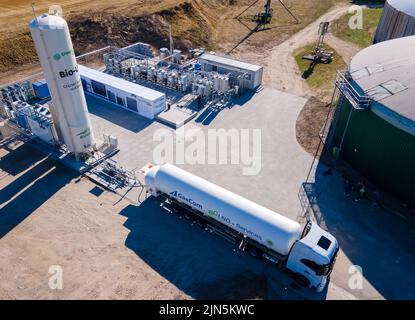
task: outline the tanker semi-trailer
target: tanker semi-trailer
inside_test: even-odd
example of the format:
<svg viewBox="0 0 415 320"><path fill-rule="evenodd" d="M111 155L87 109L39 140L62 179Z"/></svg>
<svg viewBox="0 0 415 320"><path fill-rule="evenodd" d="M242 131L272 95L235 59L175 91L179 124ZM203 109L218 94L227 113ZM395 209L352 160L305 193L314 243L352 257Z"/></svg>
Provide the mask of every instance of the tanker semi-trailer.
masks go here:
<svg viewBox="0 0 415 320"><path fill-rule="evenodd" d="M170 164L156 165L149 165L143 169L147 191L153 196L164 196L177 208L183 208L187 217L195 220L199 225L208 227L220 234L254 256L264 258L291 272L297 280L305 286L315 288L319 293L323 290L328 282L336 257L339 248L338 243L334 236L319 227L316 223L309 221L303 230L298 223L214 184Z"/></svg>

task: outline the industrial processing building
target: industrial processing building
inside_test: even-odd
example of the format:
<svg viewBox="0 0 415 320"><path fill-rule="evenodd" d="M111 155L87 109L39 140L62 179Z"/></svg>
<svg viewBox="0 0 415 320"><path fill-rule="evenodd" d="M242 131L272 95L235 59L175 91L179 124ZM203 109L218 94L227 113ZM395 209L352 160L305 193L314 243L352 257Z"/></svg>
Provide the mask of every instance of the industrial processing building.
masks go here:
<svg viewBox="0 0 415 320"><path fill-rule="evenodd" d="M96 70L80 65L79 68L83 88L85 92L92 93L110 101L120 106L147 118L152 120L159 113L165 110L166 106L166 95L160 92L137 84Z"/></svg>
<svg viewBox="0 0 415 320"><path fill-rule="evenodd" d="M44 14L32 20L29 26L44 73L1 88L0 105L0 116L16 126L22 134L47 145L45 152L54 152L59 159L69 159L70 165L80 171L86 170L118 151L118 140L110 131L98 137L94 136L85 95L92 95L100 99L102 108L112 105L126 109L148 119L155 120L174 128L178 128L196 117L199 112L206 107L221 108L231 104L233 99L260 86L262 81L262 67L211 54L205 54L204 48L194 49L184 54L178 49L161 48L158 55L153 52L150 45L139 42L123 48L106 47L81 56L85 58L94 55L95 62L101 61L106 66L100 70L96 70L83 65L75 56L67 22L59 15Z"/></svg>
<svg viewBox="0 0 415 320"><path fill-rule="evenodd" d="M375 35L374 42L376 43L397 38L415 35L415 1L411 0L386 0L382 16Z"/></svg>
<svg viewBox="0 0 415 320"><path fill-rule="evenodd" d="M254 89L261 85L262 81L263 67L239 61L225 57L220 56L212 54L204 54L198 59L198 63L201 65L201 69L205 72L217 72L220 74L231 74L240 79L241 87L249 89Z"/></svg>
<svg viewBox="0 0 415 320"><path fill-rule="evenodd" d="M333 122L334 134L333 143L335 148L340 148L342 157L350 163L365 176L399 198L406 204L415 205L413 186L415 179L415 109L414 105L415 89L415 36L411 36L388 41L376 44L363 50L354 57L347 72L348 83L337 84L347 99L342 99Z"/></svg>

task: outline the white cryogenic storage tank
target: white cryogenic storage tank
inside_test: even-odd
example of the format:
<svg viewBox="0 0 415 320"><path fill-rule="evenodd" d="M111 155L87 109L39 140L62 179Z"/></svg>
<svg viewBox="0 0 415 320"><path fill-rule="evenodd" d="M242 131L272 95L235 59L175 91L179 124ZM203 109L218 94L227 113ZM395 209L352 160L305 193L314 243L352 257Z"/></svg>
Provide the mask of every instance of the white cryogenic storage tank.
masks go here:
<svg viewBox="0 0 415 320"><path fill-rule="evenodd" d="M51 108L52 117L60 139L63 140L69 151L79 154L83 153L94 144L94 139L86 102L76 61L73 47L67 23L62 17L54 15L43 14L30 22L29 26L39 59L43 69L45 78L48 84L53 103L53 109Z"/></svg>
<svg viewBox="0 0 415 320"><path fill-rule="evenodd" d="M165 165L152 167L147 173L145 177L145 181L148 191L154 196L162 193L174 199L179 202L183 203L204 214L251 238L282 255L288 255L291 248L296 241L300 239L302 231L301 226L296 222L231 192L214 184L170 164L163 164Z"/></svg>

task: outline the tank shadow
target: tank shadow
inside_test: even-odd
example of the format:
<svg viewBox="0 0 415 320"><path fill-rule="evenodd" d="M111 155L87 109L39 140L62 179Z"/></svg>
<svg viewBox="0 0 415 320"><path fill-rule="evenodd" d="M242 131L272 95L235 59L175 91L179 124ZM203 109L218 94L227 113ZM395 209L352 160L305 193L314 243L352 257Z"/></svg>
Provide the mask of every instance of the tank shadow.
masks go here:
<svg viewBox="0 0 415 320"><path fill-rule="evenodd" d="M23 153L19 152L24 150L27 162L38 163L23 174L17 179L3 188L0 194L0 205L7 203L0 210L0 239L25 219L63 187L78 175L76 173L58 165L48 158L44 158L42 161L38 162L40 156L37 151L25 145L20 146L20 151L15 153L14 151L10 152L7 157L1 159L3 164L12 167L18 165L18 159ZM12 197L18 194L15 198Z"/></svg>
<svg viewBox="0 0 415 320"><path fill-rule="evenodd" d="M336 237L343 252L352 265L360 267L365 280L364 289L369 289L372 293L376 292L387 299L415 299L415 274L413 267L415 260L415 255L413 249L415 245L415 224L385 209L378 203L367 198L358 199L357 191L350 191L342 175L336 170L329 171L328 166L320 162L316 169L314 183L304 183L302 189L312 207L312 214L320 225ZM342 270L343 275L336 275L336 264L332 275L336 283L350 292L348 270ZM358 297L361 293L356 289L350 291Z"/></svg>
<svg viewBox="0 0 415 320"><path fill-rule="evenodd" d="M15 176L23 172L34 165L36 163L45 158L43 154L34 150L26 143L22 144L20 140L15 136L12 135L7 138L3 139L0 143L0 149L3 149L8 152L6 155L1 157L0 164L0 169L5 172L13 176ZM28 158L28 153L30 155Z"/></svg>

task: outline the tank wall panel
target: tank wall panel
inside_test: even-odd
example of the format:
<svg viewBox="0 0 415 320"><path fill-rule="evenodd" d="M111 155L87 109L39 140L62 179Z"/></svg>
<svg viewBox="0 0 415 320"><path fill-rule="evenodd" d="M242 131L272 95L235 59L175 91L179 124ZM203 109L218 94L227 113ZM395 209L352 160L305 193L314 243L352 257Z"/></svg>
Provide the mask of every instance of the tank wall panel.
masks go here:
<svg viewBox="0 0 415 320"><path fill-rule="evenodd" d="M392 5L386 1L383 13L376 32L374 40L375 43L381 42L389 40L408 36L415 35L415 18L412 14L399 10ZM415 8L415 0L413 5Z"/></svg>
<svg viewBox="0 0 415 320"><path fill-rule="evenodd" d="M413 183L415 179L415 137L395 127L369 110L362 111L354 110L352 114L349 126L346 132L341 156L346 160L355 168L370 180L377 184L383 189L390 192L403 201L415 206L415 201ZM344 133L349 113L352 108L350 104L346 101L341 107L337 115L333 142L334 146L339 146Z"/></svg>

